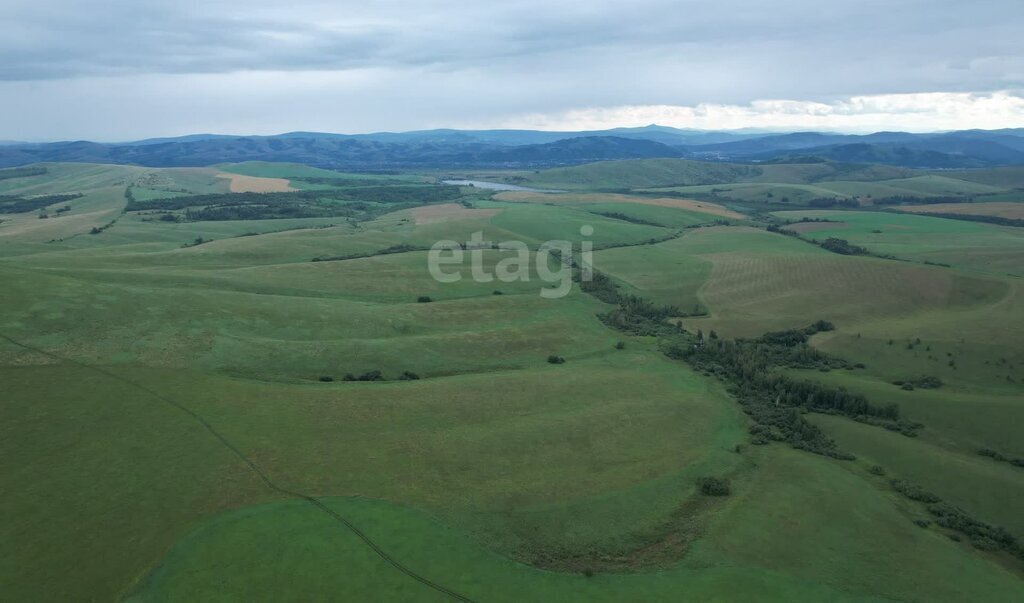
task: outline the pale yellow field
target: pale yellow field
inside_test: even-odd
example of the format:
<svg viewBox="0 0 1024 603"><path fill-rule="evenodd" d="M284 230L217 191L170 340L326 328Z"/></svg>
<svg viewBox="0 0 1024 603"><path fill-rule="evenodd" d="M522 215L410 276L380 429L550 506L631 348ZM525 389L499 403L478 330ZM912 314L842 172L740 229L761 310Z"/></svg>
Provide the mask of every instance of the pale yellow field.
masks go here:
<svg viewBox="0 0 1024 603"><path fill-rule="evenodd" d="M296 190L290 186L290 182L286 179L282 178L270 178L249 176L224 172L218 172L217 177L229 180L229 190L234 193L247 192L255 192L259 193L272 192L288 192Z"/></svg>

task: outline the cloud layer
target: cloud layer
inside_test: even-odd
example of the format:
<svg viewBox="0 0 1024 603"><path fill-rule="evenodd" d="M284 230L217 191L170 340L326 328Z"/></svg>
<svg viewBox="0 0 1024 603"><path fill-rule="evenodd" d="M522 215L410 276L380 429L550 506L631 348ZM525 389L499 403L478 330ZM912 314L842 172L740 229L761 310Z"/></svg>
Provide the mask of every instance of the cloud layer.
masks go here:
<svg viewBox="0 0 1024 603"><path fill-rule="evenodd" d="M923 96L919 93L980 93L1024 89L1024 54L1018 41L1024 21L1024 4L1016 0L978 0L974 2L790 0L768 3L757 0L637 0L627 3L504 1L395 0L379 2L209 0L205 2L101 0L92 2L7 0L0 7L0 87L0 138L91 138L107 140L200 131L265 133L297 129L363 131L441 126L512 124L525 119L579 121L666 115L650 121L752 124L767 114L810 118L793 127L862 128L850 112L884 114L877 102L898 104L889 112L903 114L924 129L949 127L911 118L928 101L936 123L949 123L948 109L1007 104L1014 96ZM793 105L761 99L791 99Z"/></svg>
<svg viewBox="0 0 1024 603"><path fill-rule="evenodd" d="M812 129L863 133L898 130L916 132L964 129L996 129L1010 127L1024 127L1024 96L1005 91L985 94L969 93L927 93L860 96L829 103L788 100L758 100L746 105L703 104L695 106L630 106L578 109L550 115L539 114L520 116L505 123L510 127L584 130L626 126L636 126L654 123L682 128L711 129L733 129L752 128L776 130Z"/></svg>

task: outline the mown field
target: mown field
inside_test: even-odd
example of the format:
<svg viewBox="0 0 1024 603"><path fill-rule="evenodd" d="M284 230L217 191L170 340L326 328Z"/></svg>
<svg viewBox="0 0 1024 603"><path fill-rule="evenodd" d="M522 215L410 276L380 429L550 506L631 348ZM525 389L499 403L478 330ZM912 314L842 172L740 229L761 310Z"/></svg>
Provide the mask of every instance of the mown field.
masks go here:
<svg viewBox="0 0 1024 603"><path fill-rule="evenodd" d="M0 193L30 204L46 195L79 195L25 212L0 215L0 474L4 483L0 589L11 600L638 600L776 600L1010 601L1024 598L1024 564L1005 551L981 550L949 528L913 523L929 516L924 507L893 490L890 478L908 479L972 515L1024 539L1018 503L1024 492L1024 468L977 453L988 447L1009 458L1024 457L1019 430L1024 397L1024 293L1019 272L1024 253L1018 228L895 213L810 210L751 216L706 199L606 191L674 186L681 164L658 160L556 169L529 176L528 183L575 191L567 194L500 193L444 186L417 174L348 174L291 164L246 163L187 170L47 163L44 173L0 180ZM549 240L593 243L595 267L625 293L674 307L684 330L731 340L830 320L836 328L813 336L811 346L862 368L783 372L899 406L902 416L923 425L914 438L838 415L808 413L808 419L856 459L837 460L775 442L751 446L750 421L724 381L667 355L662 339L613 329L599 317L615 307L574 286L564 298L545 298L537 247ZM428 248L440 239L466 243L475 232L488 242L522 241L529 247L529 282L477 281L465 262L459 283L439 284L427 270ZM1005 182L915 174L888 167L720 166L719 178L873 178L943 193L953 180L979 194ZM840 255L814 243L838 236L876 255ZM796 224L797 236L764 230L764 220L830 219ZM513 252L493 247L479 252L488 275ZM904 389L892 383L926 375L942 381L938 389ZM699 483L708 476L728 481L729 496L709 496ZM682 175L697 178L703 168L688 161Z"/></svg>

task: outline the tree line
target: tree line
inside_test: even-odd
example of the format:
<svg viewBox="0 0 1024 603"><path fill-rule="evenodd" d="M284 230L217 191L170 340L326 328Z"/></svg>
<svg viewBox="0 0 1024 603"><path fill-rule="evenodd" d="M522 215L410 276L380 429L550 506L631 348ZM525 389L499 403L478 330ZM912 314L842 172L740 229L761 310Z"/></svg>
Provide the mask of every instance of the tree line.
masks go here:
<svg viewBox="0 0 1024 603"><path fill-rule="evenodd" d="M897 404L874 405L863 395L807 379L797 379L777 372L782 367L823 370L864 368L814 349L807 342L814 333L835 329L831 322L820 320L802 329L771 332L754 339L723 340L713 333L707 339L702 332L688 333L679 321L672 323L669 319L680 316L681 312L675 306L660 306L639 296L621 293L611 279L602 273L594 271L592 280L579 283L584 291L616 307L597 316L608 326L633 335L658 337L661 351L671 358L685 361L706 376L714 376L728 384L728 389L755 423L750 427L751 443L760 445L773 441L784 441L796 448L839 459L853 459L852 455L839 450L834 441L802 416L808 412L842 415L867 424L883 427L913 437L923 425L902 419Z"/></svg>
<svg viewBox="0 0 1024 603"><path fill-rule="evenodd" d="M49 195L27 198L16 196L0 196L0 213L25 213L38 210L54 204L65 202L82 197L82 193L74 193L72 194L65 194Z"/></svg>
<svg viewBox="0 0 1024 603"><path fill-rule="evenodd" d="M254 220L291 218L334 217L367 218L382 212L454 200L462 195L456 186L410 185L406 186L383 186L327 190L268 193L221 193L201 195L191 195L141 201L134 199L130 187L126 192L126 211L176 211L185 210L183 218L192 221Z"/></svg>

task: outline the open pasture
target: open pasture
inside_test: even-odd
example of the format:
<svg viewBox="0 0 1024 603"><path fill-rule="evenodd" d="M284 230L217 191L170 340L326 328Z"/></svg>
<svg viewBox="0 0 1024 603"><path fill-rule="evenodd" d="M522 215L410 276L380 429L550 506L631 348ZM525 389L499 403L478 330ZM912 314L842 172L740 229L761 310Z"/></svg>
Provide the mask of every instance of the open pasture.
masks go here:
<svg viewBox="0 0 1024 603"><path fill-rule="evenodd" d="M681 225L700 224L699 220L707 220L709 215L719 218L742 220L745 216L715 203L674 198L657 198L609 193L597 193L587 194L577 193L545 194L517 191L498 193L495 198L503 201L546 204L565 206L575 206L585 210L598 212L620 210L653 212L649 215L663 217L673 215L677 212L660 211L656 213L650 207L657 207L678 210L678 215L688 217L690 221ZM649 207L631 207L634 203Z"/></svg>
<svg viewBox="0 0 1024 603"><path fill-rule="evenodd" d="M774 212L776 216L787 219L818 218L839 221L834 228L819 230L809 234L809 238L820 240L830 237L842 238L853 244L867 248L871 252L919 262L932 262L986 273L1022 275L1020 258L1024 247L1024 229L957 220L888 212L871 212L815 210Z"/></svg>
<svg viewBox="0 0 1024 603"><path fill-rule="evenodd" d="M631 186L668 186L699 178L825 178L831 166L717 166L657 161L552 170L536 179L578 192L550 195L454 190L458 198L425 202L435 179L429 176L348 174L289 164L246 163L183 170L53 164L52 174L0 181L6 195L81 192L58 217L3 215L0 231L0 335L0 354L4 420L0 426L0 472L15 487L0 502L4 517L0 585L14 600L67 599L162 601L266 597L437 600L438 593L388 565L358 538L316 507L267 486L253 467L282 489L318 497L413 572L478 600L658 600L693 599L959 601L1020 599L1020 570L1006 559L912 524L926 512L865 469L873 463L930 488L979 517L1019 532L1020 469L976 454L981 445L1020 457L1021 280L995 270L1021 259L1015 230L891 212L785 212L781 218L828 217L801 237L836 236L913 262L833 254L808 241L748 226L706 225L748 218L709 201L593 192L620 179ZM812 345L864 368L794 373L899 405L905 417L926 424L916 440L836 416L811 419L859 459L843 462L774 444L749 446L748 419L720 381L664 356L657 340L610 329L598 317L612 307L576 289L561 299L541 298L536 247L548 240L595 243L595 265L626 292L680 308L685 328L733 339L833 320L837 330L815 335ZM125 210L131 188L137 202L231 192L221 171L306 191L358 189L380 195L355 216L193 220L181 209ZM487 241L523 241L531 248L529 282L475 281L468 262L447 269L462 276L458 283L440 284L427 272L427 249L440 239L466 243L475 232ZM947 186L939 179L887 168L864 168L845 177L919 180L917 186ZM927 374L942 379L938 390L903 390L890 382ZM728 497L702 495L698 480L711 475L729 481ZM512 255L506 249L480 251L485 274ZM952 267L922 264L946 256Z"/></svg>
<svg viewBox="0 0 1024 603"><path fill-rule="evenodd" d="M955 203L948 203L917 205L908 205L899 207L900 212L919 213L958 214L976 216L986 216L1020 220L1024 220L1024 203L1006 202L978 202L969 204Z"/></svg>

